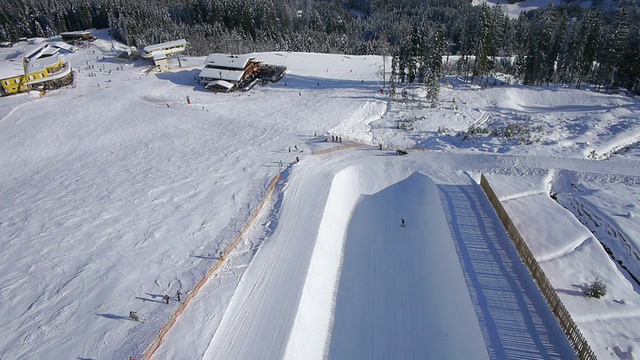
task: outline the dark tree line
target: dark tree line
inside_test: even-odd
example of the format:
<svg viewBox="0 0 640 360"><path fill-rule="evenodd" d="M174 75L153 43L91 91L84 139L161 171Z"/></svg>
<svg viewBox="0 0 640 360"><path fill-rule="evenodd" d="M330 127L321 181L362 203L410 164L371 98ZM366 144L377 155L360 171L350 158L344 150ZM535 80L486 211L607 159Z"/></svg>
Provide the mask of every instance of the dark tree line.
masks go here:
<svg viewBox="0 0 640 360"><path fill-rule="evenodd" d="M606 13L573 5L528 11L515 20L507 18L498 6L471 6L468 0L146 0L0 0L0 41L15 40L21 37L51 37L61 32L94 28L109 28L113 37L136 47L185 37L190 43L190 55L202 55L213 52L295 51L393 55L393 84L415 82L425 83L436 98L438 81L444 73L462 74L468 80L488 85L496 72L512 75L524 84L537 85L560 83L578 87L589 82L604 90L626 88L636 93L640 93L640 37L638 8L628 5L613 13ZM442 63L441 59L449 55L456 56L456 61Z"/></svg>

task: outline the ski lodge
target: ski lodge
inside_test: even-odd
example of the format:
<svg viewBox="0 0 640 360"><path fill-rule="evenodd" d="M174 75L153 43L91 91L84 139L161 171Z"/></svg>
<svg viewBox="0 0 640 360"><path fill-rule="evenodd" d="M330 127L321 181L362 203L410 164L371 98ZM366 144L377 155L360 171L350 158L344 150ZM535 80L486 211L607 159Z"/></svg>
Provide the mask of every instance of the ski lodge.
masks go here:
<svg viewBox="0 0 640 360"><path fill-rule="evenodd" d="M0 62L0 84L2 84L2 95L9 95L36 89L41 90L63 86L71 83L73 78L72 69L68 61L64 61L63 57L59 54L60 48L49 45L45 43L40 43L28 47L17 57L11 60Z"/></svg>
<svg viewBox="0 0 640 360"><path fill-rule="evenodd" d="M262 61L256 60L253 56L245 55L211 54L206 58L204 67L198 75L200 80L208 90L222 92L228 92L233 91L245 83L252 81L260 69Z"/></svg>

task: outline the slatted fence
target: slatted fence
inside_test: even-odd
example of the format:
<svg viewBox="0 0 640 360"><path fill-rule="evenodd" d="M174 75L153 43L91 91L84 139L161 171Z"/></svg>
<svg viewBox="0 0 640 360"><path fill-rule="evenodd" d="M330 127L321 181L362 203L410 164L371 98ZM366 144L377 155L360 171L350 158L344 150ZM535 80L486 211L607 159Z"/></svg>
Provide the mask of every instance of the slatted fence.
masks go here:
<svg viewBox="0 0 640 360"><path fill-rule="evenodd" d="M187 295L176 311L158 333L155 340L147 347L141 359L144 360L150 360L158 349L162 344L167 334L179 317L184 311L192 300L196 297L200 290L217 271L226 259L227 254L235 249L262 210L268 199L273 192L280 177L280 172L272 180L266 193L260 204L249 218L245 226L235 239L227 248L219 260L206 274Z"/></svg>
<svg viewBox="0 0 640 360"><path fill-rule="evenodd" d="M481 186L499 217L509 236L513 242L521 259L528 269L539 289L546 300L549 307L555 316L573 348L580 359L587 360L593 360L598 359L590 347L561 300L537 261L523 239L513 222L490 186L484 175L481 175Z"/></svg>

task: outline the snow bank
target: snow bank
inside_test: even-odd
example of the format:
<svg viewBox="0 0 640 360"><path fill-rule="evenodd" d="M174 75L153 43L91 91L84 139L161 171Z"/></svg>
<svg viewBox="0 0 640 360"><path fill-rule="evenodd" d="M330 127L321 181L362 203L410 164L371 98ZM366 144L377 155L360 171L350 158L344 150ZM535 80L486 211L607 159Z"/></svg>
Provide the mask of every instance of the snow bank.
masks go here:
<svg viewBox="0 0 640 360"><path fill-rule="evenodd" d="M330 332L335 296L339 278L347 227L350 219L350 215L359 197L359 172L353 167L348 167L334 177L320 224L318 235L306 280L284 359L319 359L323 358L324 351Z"/></svg>
<svg viewBox="0 0 640 360"><path fill-rule="evenodd" d="M352 140L367 144L373 145L373 137L370 125L373 122L380 119L385 113L387 106L386 102L380 101L369 101L371 102L364 103L359 111L355 111L351 116L343 120L343 122L329 131L329 133L343 136L346 139Z"/></svg>
<svg viewBox="0 0 640 360"><path fill-rule="evenodd" d="M637 325L640 320L640 299L626 272L613 261L600 243L587 228L578 221L574 215L545 194L520 197L503 201L503 205L524 239L543 269L576 323L599 359L614 359L623 358L637 349L636 340L640 335ZM616 197L603 192L601 187L593 188L588 191L580 192L581 185L576 187L575 179L569 184L571 174L561 174L554 186L554 191L561 189L568 192L572 190L581 196L562 194L558 194L558 198L570 196L588 204L590 208L611 210L611 205L605 205L605 200L610 201ZM501 176L490 176L489 182L499 198L505 198L504 193L515 193L512 185L516 183ZM607 294L599 300L589 298L584 295L588 285L599 277L607 287ZM608 216L603 212L595 211L591 214L581 205L574 205L579 213L607 223ZM537 185L527 184L522 181L523 192ZM636 233L633 226L628 230L631 236ZM631 193L625 188L620 191L627 196ZM612 232L611 225L607 225L604 231ZM628 219L623 216L620 219L623 224ZM620 188L620 184L614 184L612 188ZM604 236L596 230L595 234L600 237ZM621 204L627 203L619 198Z"/></svg>

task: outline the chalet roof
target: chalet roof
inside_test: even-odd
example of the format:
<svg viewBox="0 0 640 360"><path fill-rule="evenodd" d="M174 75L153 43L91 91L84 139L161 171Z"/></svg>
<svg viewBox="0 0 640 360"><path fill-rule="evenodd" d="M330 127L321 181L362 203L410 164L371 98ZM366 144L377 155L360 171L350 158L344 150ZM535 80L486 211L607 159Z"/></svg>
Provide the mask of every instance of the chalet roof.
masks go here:
<svg viewBox="0 0 640 360"><path fill-rule="evenodd" d="M176 40L157 44L145 46L143 50L148 53L149 53L163 49L163 48L176 46L185 45L188 43L185 39L178 39L180 40Z"/></svg>
<svg viewBox="0 0 640 360"><path fill-rule="evenodd" d="M229 70L206 67L200 72L199 77L204 78L218 79L237 83L241 80L245 70Z"/></svg>
<svg viewBox="0 0 640 360"><path fill-rule="evenodd" d="M19 76L24 75L23 67L21 62L3 61L0 64L0 80L11 78Z"/></svg>
<svg viewBox="0 0 640 360"><path fill-rule="evenodd" d="M231 83L223 80L216 80L207 84L205 87L209 89L212 88L217 87L224 88L228 90L231 90L229 89L233 88L234 84Z"/></svg>
<svg viewBox="0 0 640 360"><path fill-rule="evenodd" d="M217 54L210 54L205 61L205 66L208 67L224 68L233 69L244 69L249 61L255 60L255 57L248 55L239 55Z"/></svg>
<svg viewBox="0 0 640 360"><path fill-rule="evenodd" d="M28 62L25 70L26 74L30 74L36 72L42 71L45 67L54 65L59 62L60 55L54 56L49 57L41 58Z"/></svg>

